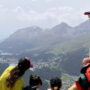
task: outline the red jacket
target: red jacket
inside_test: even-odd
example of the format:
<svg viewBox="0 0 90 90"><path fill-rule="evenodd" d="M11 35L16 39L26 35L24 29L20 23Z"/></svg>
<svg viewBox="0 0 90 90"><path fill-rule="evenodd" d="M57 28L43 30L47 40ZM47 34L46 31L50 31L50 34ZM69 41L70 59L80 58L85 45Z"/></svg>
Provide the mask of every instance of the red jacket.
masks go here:
<svg viewBox="0 0 90 90"><path fill-rule="evenodd" d="M80 85L77 80L76 82L75 82L78 90L84 90ZM90 88L88 89L89 90L90 90Z"/></svg>

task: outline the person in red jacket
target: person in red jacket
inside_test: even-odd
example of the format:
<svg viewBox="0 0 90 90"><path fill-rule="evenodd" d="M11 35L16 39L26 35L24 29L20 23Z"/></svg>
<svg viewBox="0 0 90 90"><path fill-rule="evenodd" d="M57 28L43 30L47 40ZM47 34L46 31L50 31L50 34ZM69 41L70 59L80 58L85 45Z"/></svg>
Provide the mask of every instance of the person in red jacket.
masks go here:
<svg viewBox="0 0 90 90"><path fill-rule="evenodd" d="M90 57L86 57L88 58L84 58L82 62L84 66L81 70L81 74L77 81L76 81L74 85L73 85L67 90L90 90Z"/></svg>

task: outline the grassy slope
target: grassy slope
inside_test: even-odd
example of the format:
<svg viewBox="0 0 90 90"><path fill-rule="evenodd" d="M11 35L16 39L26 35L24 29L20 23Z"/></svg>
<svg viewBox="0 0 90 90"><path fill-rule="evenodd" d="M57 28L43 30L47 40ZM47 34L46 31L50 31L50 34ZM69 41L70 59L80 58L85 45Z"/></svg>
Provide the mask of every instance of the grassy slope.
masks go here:
<svg viewBox="0 0 90 90"><path fill-rule="evenodd" d="M63 54L61 53L65 54L65 53L74 51L80 49L82 47L86 48L90 48L90 34L84 34L86 35L82 35L72 40L64 42L65 43L61 43L51 48L50 51L46 52L48 53L52 53L56 55Z"/></svg>
<svg viewBox="0 0 90 90"><path fill-rule="evenodd" d="M83 58L88 56L88 52L90 47L90 35L88 34L84 34L86 35L82 35L78 37L73 39L74 40L67 41L63 43L57 44L56 46L52 46L46 53L49 53L47 54L51 53L55 55L57 57L54 57L58 60L56 61L55 61L58 65L60 67L56 68L59 69L63 72L73 75L79 75L80 73L80 69L82 66L82 60ZM68 66L68 67L65 66L69 65ZM73 71L74 69L74 73Z"/></svg>

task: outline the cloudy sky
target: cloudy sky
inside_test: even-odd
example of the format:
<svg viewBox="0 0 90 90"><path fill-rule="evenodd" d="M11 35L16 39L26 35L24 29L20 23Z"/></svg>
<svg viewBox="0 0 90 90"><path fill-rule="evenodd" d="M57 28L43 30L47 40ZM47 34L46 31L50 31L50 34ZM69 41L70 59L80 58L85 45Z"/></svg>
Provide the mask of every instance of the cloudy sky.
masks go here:
<svg viewBox="0 0 90 90"><path fill-rule="evenodd" d="M17 29L26 27L30 26L35 25L39 26L43 28L50 28L56 25L62 23L60 22L65 22L72 26L75 26L87 20L88 19L86 15L85 17L83 14L85 11L89 11L90 9L90 0L0 0L0 40L4 39L9 36L9 35L17 30Z"/></svg>

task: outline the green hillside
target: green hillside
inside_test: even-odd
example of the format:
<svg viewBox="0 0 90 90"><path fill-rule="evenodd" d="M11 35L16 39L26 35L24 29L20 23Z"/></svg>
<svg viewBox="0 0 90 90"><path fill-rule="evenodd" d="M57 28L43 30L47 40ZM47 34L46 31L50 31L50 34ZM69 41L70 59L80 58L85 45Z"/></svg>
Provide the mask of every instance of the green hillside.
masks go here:
<svg viewBox="0 0 90 90"><path fill-rule="evenodd" d="M82 60L83 58L88 56L89 52L90 44L90 37L89 32L88 34L84 34L76 38L74 38L68 41L64 41L64 42L59 44L59 43L55 45L49 46L49 44L47 48L47 46L43 48L36 48L35 50L35 48L29 51L29 50L24 53L21 55L20 56L20 57L24 55L26 56L26 55L31 57L32 61L37 61L46 62L50 68L54 68L53 67L62 72L67 73L73 75L78 75L80 74L80 70L82 66ZM66 67L67 66L69 67Z"/></svg>
<svg viewBox="0 0 90 90"><path fill-rule="evenodd" d="M63 43L57 44L57 45L53 47L53 46L46 52L44 53L50 54L48 53L55 55L54 58L56 60L52 60L56 62L54 63L57 63L58 68L56 69L60 68L62 71L63 72L73 75L78 75L80 74L80 70L82 66L82 60L84 57L88 57L89 51L90 45L89 47L90 43L90 35L88 34L84 34L78 37L73 39L74 40L67 41ZM69 67L66 67L67 66Z"/></svg>
<svg viewBox="0 0 90 90"><path fill-rule="evenodd" d="M63 54L65 54L69 52L72 52L81 48L88 48L89 50L90 46L90 34L84 34L86 35L82 35L78 37L73 39L73 40L66 41L63 43L57 44L56 46L52 47L48 53L52 53L56 55Z"/></svg>

